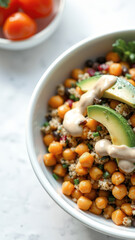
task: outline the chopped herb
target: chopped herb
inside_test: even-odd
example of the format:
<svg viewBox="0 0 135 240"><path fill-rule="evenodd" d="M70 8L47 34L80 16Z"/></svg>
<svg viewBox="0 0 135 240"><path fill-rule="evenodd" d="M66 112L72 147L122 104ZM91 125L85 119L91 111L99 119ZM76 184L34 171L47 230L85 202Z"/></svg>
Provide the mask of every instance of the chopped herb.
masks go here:
<svg viewBox="0 0 135 240"><path fill-rule="evenodd" d="M118 53L118 56L119 54L121 60L123 61L127 61L133 63L135 63L135 41L131 41L127 43L122 39L117 39L113 45L112 44L113 48L113 51Z"/></svg>
<svg viewBox="0 0 135 240"><path fill-rule="evenodd" d="M134 164L135 166L135 163L133 163Z"/></svg>
<svg viewBox="0 0 135 240"><path fill-rule="evenodd" d="M60 178L54 173L53 172L53 177L57 180Z"/></svg>
<svg viewBox="0 0 135 240"><path fill-rule="evenodd" d="M0 0L0 7L7 8L8 8L9 2L11 1L7 0Z"/></svg>
<svg viewBox="0 0 135 240"><path fill-rule="evenodd" d="M108 159L108 156L103 156L101 159L102 161Z"/></svg>
<svg viewBox="0 0 135 240"><path fill-rule="evenodd" d="M115 90L115 87L112 87L113 90Z"/></svg>
<svg viewBox="0 0 135 240"><path fill-rule="evenodd" d="M67 140L66 138L66 144L70 143L69 142L68 138Z"/></svg>
<svg viewBox="0 0 135 240"><path fill-rule="evenodd" d="M76 98L74 94L71 94L69 97L71 100L78 101L79 99L77 96Z"/></svg>
<svg viewBox="0 0 135 240"><path fill-rule="evenodd" d="M95 137L100 136L99 132L93 132L93 137Z"/></svg>
<svg viewBox="0 0 135 240"><path fill-rule="evenodd" d="M103 166L104 165L100 164L98 166L99 169L103 170Z"/></svg>
<svg viewBox="0 0 135 240"><path fill-rule="evenodd" d="M114 202L115 201L115 197L113 196L109 196L108 199L109 202Z"/></svg>
<svg viewBox="0 0 135 240"><path fill-rule="evenodd" d="M95 72L95 74L93 75L97 76L101 74L100 72Z"/></svg>
<svg viewBox="0 0 135 240"><path fill-rule="evenodd" d="M122 86L118 86L118 89L122 89Z"/></svg>
<svg viewBox="0 0 135 240"><path fill-rule="evenodd" d="M125 75L127 79L131 79L132 76L130 75L132 74L126 73L126 75Z"/></svg>
<svg viewBox="0 0 135 240"><path fill-rule="evenodd" d="M94 149L93 148L93 147L89 142L87 145L90 150Z"/></svg>
<svg viewBox="0 0 135 240"><path fill-rule="evenodd" d="M103 174L103 177L106 179L110 177L110 173L107 171L106 170Z"/></svg>
<svg viewBox="0 0 135 240"><path fill-rule="evenodd" d="M49 126L49 122L46 122L42 125L45 127Z"/></svg>
<svg viewBox="0 0 135 240"><path fill-rule="evenodd" d="M74 179L74 184L77 185L79 184L79 179Z"/></svg>
<svg viewBox="0 0 135 240"><path fill-rule="evenodd" d="M68 168L68 165L66 164L62 164L63 168Z"/></svg>
<svg viewBox="0 0 135 240"><path fill-rule="evenodd" d="M102 127L101 126L97 126L97 131L102 131Z"/></svg>

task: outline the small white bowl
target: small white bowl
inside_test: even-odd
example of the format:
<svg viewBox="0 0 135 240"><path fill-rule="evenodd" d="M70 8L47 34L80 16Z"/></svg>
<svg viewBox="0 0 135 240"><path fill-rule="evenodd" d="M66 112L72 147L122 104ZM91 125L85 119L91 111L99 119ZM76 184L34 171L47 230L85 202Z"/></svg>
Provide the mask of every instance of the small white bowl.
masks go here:
<svg viewBox="0 0 135 240"><path fill-rule="evenodd" d="M105 234L119 238L128 239L135 239L135 228L131 227L127 228L123 226L116 226L111 220L107 220L101 216L94 215L89 212L84 212L78 209L76 204L69 198L63 195L61 191L61 182L57 182L53 177L50 169L44 166L43 159L43 155L45 154L46 150L42 140L40 129L44 121L44 117L47 112L47 107L48 99L55 93L56 87L58 84L63 82L69 75L72 69L79 67L83 67L85 61L89 58L95 58L104 55L111 50L112 43L118 38L122 38L126 40L135 40L135 30L128 30L126 31L116 32L106 35L98 37L94 39L87 39L77 44L62 54L48 69L44 74L38 83L32 96L30 103L28 117L26 136L28 153L34 170L40 182L44 188L57 204L70 214L88 227Z"/></svg>
<svg viewBox="0 0 135 240"><path fill-rule="evenodd" d="M25 40L21 41L12 41L4 38L2 31L2 29L0 29L0 48L12 50L22 50L33 47L39 44L44 41L55 31L57 27L60 22L64 8L65 2L65 0L54 0L54 8L52 14L48 17L40 19L37 20L38 30L38 32L33 36Z"/></svg>

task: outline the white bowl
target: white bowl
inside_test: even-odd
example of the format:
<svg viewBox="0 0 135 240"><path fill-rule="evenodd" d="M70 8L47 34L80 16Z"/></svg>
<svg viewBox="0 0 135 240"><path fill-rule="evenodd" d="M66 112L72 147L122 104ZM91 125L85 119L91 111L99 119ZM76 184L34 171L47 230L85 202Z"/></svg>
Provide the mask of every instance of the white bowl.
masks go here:
<svg viewBox="0 0 135 240"><path fill-rule="evenodd" d="M54 7L53 11L50 16L49 16L45 18L36 20L37 22L38 28L38 32L33 36L32 37L22 41L11 41L7 39L4 38L2 31L2 29L0 29L0 48L14 50L21 50L33 47L39 44L47 39L56 29L61 19L64 8L65 2L65 0L54 0Z"/></svg>
<svg viewBox="0 0 135 240"><path fill-rule="evenodd" d="M79 43L72 47L61 55L48 69L44 74L38 83L34 92L32 96L29 108L27 127L26 137L29 156L34 170L40 182L44 188L57 204L61 207L67 212L74 217L87 226L95 230L105 234L126 239L135 239L135 229L131 227L132 228L127 228L123 226L115 226L111 220L107 220L103 217L94 215L89 212L84 212L78 209L76 204L71 200L67 197L62 194L61 189L61 183L56 181L53 177L50 169L45 167L43 161L43 156L46 151L45 147L42 141L42 137L40 132L40 128L44 122L44 117L47 110L47 106L48 100L54 93L57 85L65 80L69 75L72 69L79 67L83 67L84 62L89 58L95 58L99 56L104 55L111 50L112 43L118 38L122 38L126 40L135 40L135 30L130 30L126 31L117 32L95 38L96 39L87 39Z"/></svg>

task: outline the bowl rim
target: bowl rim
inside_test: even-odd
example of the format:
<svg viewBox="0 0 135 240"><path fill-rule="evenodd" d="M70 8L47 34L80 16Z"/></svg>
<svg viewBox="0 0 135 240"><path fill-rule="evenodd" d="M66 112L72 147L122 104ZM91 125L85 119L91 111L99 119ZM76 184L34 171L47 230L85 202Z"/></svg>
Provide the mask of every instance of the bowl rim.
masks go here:
<svg viewBox="0 0 135 240"><path fill-rule="evenodd" d="M89 42L92 42L98 39L99 40L107 37L112 36L118 33L128 34L128 32L131 33L135 33L135 29L129 29L127 30L122 30L100 35L92 38L90 37L86 38L78 43L74 45L67 50L58 57L50 66L45 72L40 79L35 88L30 101L27 114L26 129L26 144L29 157L32 167L39 181L43 187L52 199L65 211L73 217L78 220L84 225L98 232L115 237L119 238L128 239L135 239L135 234L134 236L133 232L127 231L124 230L123 227L118 228L120 227L115 226L115 229L110 226L106 226L104 229L102 223L96 222L92 219L90 217L88 222L88 218L79 212L71 206L63 199L61 198L59 194L56 194L56 192L48 180L45 176L37 161L37 159L36 155L34 151L34 145L32 139L32 122L35 105L37 99L39 95L42 90L42 86L46 81L47 83L47 78L52 69L64 59L69 54L74 51L78 48Z"/></svg>
<svg viewBox="0 0 135 240"><path fill-rule="evenodd" d="M51 34L55 31L59 23L62 16L66 0L60 0L60 1L57 13L48 25L48 26L44 28L44 29L37 33L33 36L25 40L17 41L12 41L4 38L0 38L0 49L16 50L23 50L29 48L31 48L39 44L43 41L48 39Z"/></svg>

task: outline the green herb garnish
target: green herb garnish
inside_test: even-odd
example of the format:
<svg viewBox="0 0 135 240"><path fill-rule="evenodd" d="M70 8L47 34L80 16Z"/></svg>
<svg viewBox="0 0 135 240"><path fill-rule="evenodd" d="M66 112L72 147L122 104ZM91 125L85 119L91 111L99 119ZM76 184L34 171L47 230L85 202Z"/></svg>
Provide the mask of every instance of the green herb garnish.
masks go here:
<svg viewBox="0 0 135 240"><path fill-rule="evenodd" d="M53 172L53 177L57 180L60 178L54 173Z"/></svg>
<svg viewBox="0 0 135 240"><path fill-rule="evenodd" d="M101 126L97 126L97 131L102 131L102 127Z"/></svg>
<svg viewBox="0 0 135 240"><path fill-rule="evenodd" d="M115 197L113 196L109 196L108 199L109 202L114 202L115 201Z"/></svg>
<svg viewBox="0 0 135 240"><path fill-rule="evenodd" d="M93 137L95 137L100 136L99 132L93 132Z"/></svg>
<svg viewBox="0 0 135 240"><path fill-rule="evenodd" d="M100 164L98 166L99 169L103 170L103 166L104 165Z"/></svg>
<svg viewBox="0 0 135 240"><path fill-rule="evenodd" d="M103 156L101 159L101 161L108 159L108 156Z"/></svg>
<svg viewBox="0 0 135 240"><path fill-rule="evenodd" d="M90 150L94 149L93 148L93 147L89 142L87 145Z"/></svg>
<svg viewBox="0 0 135 240"><path fill-rule="evenodd" d="M42 125L45 127L49 126L49 122L46 122Z"/></svg>
<svg viewBox="0 0 135 240"><path fill-rule="evenodd" d="M132 76L130 75L132 74L126 73L125 76L127 79L131 79Z"/></svg>
<svg viewBox="0 0 135 240"><path fill-rule="evenodd" d="M0 7L7 8L8 8L8 7L10 0L0 0Z"/></svg>
<svg viewBox="0 0 135 240"><path fill-rule="evenodd" d="M75 101L79 101L79 98L77 96L76 98L74 94L71 94L69 97L70 99Z"/></svg>
<svg viewBox="0 0 135 240"><path fill-rule="evenodd" d="M74 179L74 184L77 185L79 184L79 179Z"/></svg>
<svg viewBox="0 0 135 240"><path fill-rule="evenodd" d="M113 51L118 53L119 56L122 61L127 61L133 63L135 63L135 41L131 41L127 43L122 39L117 39L115 43L111 46L113 46Z"/></svg>
<svg viewBox="0 0 135 240"><path fill-rule="evenodd" d="M110 173L107 171L106 170L103 174L103 177L106 179L110 177Z"/></svg>
<svg viewBox="0 0 135 240"><path fill-rule="evenodd" d="M97 76L101 74L100 72L95 72L95 74L93 75Z"/></svg>
<svg viewBox="0 0 135 240"><path fill-rule="evenodd" d="M66 164L62 164L63 168L68 168L68 165Z"/></svg>

